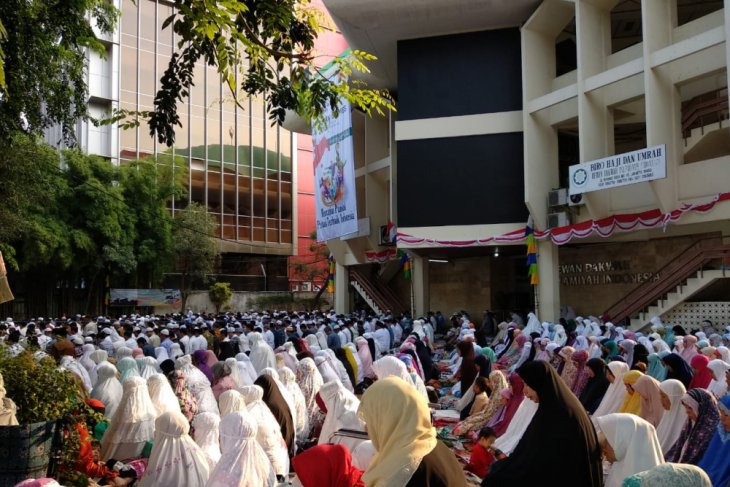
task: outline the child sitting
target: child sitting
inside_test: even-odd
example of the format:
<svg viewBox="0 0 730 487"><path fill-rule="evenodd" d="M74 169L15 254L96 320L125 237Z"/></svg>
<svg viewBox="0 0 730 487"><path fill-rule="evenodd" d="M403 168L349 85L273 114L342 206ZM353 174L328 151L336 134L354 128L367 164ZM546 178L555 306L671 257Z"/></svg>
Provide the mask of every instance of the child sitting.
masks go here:
<svg viewBox="0 0 730 487"><path fill-rule="evenodd" d="M478 435L478 439L471 454L469 462L464 468L468 471L473 473L479 477L484 478L489 470L489 466L493 463L495 459L502 459L506 456L498 450L493 450L491 447L496 439L496 435L493 429L489 427L482 428Z"/></svg>

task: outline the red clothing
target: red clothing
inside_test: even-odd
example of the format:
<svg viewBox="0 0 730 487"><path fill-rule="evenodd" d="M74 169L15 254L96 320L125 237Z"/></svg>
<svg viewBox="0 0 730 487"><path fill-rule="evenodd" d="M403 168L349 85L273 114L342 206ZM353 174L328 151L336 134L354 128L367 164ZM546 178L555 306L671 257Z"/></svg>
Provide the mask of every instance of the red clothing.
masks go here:
<svg viewBox="0 0 730 487"><path fill-rule="evenodd" d="M102 464L98 463L93 460L93 450L88 431L86 425L81 421L76 424L76 429L80 436L81 440L78 463L77 462L76 469L91 478L108 477L115 477L119 475Z"/></svg>
<svg viewBox="0 0 730 487"><path fill-rule="evenodd" d="M340 445L323 444L311 448L293 458L292 464L300 481L304 487L365 487L361 479L363 472L351 465L351 455L347 447Z"/></svg>
<svg viewBox="0 0 730 487"><path fill-rule="evenodd" d="M494 461L494 456L491 451L489 451L481 445L475 444L470 457L469 463L466 465L465 470L469 471L481 478L485 477L488 471L489 467Z"/></svg>

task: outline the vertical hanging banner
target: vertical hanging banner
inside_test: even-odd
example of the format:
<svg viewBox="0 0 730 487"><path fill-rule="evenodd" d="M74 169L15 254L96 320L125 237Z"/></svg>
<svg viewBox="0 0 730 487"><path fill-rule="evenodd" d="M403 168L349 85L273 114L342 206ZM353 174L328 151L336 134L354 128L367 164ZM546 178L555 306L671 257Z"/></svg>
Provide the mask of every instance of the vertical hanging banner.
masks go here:
<svg viewBox="0 0 730 487"><path fill-rule="evenodd" d="M358 220L357 216L351 107L347 101L341 98L337 118L329 107L324 114L321 126L314 125L312 129L314 176L316 199L316 208L317 240L321 242L358 232Z"/></svg>

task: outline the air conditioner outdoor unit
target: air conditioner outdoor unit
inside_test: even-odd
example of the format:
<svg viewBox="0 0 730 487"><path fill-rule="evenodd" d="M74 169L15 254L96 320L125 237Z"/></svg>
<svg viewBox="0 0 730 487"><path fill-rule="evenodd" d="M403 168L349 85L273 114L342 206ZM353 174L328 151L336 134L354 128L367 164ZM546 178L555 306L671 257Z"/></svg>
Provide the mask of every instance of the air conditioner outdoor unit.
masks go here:
<svg viewBox="0 0 730 487"><path fill-rule="evenodd" d="M585 199L583 194L582 193L580 194L576 194L569 196L568 201L568 205L572 207L579 206L581 206L585 204Z"/></svg>
<svg viewBox="0 0 730 487"><path fill-rule="evenodd" d="M549 213L547 216L547 224L548 228L553 228L566 226L571 224L570 219L568 212L557 212L555 213Z"/></svg>
<svg viewBox="0 0 730 487"><path fill-rule="evenodd" d="M564 187L559 189L553 190L548 193L548 206L550 207L565 206L568 202L568 191Z"/></svg>

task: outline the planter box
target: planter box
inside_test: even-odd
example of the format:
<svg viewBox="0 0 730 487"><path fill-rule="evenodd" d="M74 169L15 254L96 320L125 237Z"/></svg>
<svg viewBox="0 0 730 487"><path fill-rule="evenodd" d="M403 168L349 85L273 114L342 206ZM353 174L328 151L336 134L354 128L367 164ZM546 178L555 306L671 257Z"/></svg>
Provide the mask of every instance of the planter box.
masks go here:
<svg viewBox="0 0 730 487"><path fill-rule="evenodd" d="M56 423L56 421L16 426L0 426L0 487L12 487L16 484L26 479L47 477Z"/></svg>

